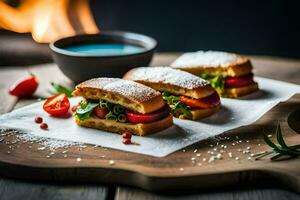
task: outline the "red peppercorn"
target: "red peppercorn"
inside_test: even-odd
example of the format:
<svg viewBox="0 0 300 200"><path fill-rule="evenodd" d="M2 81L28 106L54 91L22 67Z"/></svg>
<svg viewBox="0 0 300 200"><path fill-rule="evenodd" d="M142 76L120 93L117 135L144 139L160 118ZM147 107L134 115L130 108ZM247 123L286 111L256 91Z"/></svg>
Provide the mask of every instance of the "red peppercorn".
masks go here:
<svg viewBox="0 0 300 200"><path fill-rule="evenodd" d="M44 130L48 129L48 125L46 123L42 123L40 126L41 129L46 129Z"/></svg>
<svg viewBox="0 0 300 200"><path fill-rule="evenodd" d="M36 117L35 120L35 122L40 124L40 123L44 122L43 121L42 117Z"/></svg>
<svg viewBox="0 0 300 200"><path fill-rule="evenodd" d="M123 138L123 142L122 140L123 144L129 145L127 144L131 144L131 139L127 138L125 138L124 140Z"/></svg>
<svg viewBox="0 0 300 200"><path fill-rule="evenodd" d="M125 139L131 139L132 135L132 133L128 131L126 131L122 133L122 137Z"/></svg>
<svg viewBox="0 0 300 200"><path fill-rule="evenodd" d="M77 109L78 105L76 105L71 108L71 109L73 113L75 113Z"/></svg>

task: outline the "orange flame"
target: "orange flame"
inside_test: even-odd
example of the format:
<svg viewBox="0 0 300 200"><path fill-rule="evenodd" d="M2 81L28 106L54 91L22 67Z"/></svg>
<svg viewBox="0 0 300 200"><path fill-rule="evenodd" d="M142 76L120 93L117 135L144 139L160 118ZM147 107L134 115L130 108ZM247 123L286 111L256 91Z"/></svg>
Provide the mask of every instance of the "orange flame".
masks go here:
<svg viewBox="0 0 300 200"><path fill-rule="evenodd" d="M31 33L34 40L41 43L48 43L64 37L80 34L91 34L98 33L99 31L92 15L88 0L22 0L19 6L15 8L8 5L1 1L0 2L0 28L20 33Z"/></svg>

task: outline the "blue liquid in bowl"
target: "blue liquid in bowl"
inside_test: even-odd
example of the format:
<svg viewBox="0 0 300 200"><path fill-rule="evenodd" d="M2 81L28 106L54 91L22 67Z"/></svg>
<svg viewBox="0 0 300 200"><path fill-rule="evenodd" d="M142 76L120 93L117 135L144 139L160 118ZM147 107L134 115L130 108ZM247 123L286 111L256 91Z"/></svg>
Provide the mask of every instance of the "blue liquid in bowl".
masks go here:
<svg viewBox="0 0 300 200"><path fill-rule="evenodd" d="M98 56L115 56L128 55L132 54L139 53L145 50L144 48L136 46L131 45L115 44L85 44L81 45L77 45L66 47L63 49L65 50L76 53L77 54L87 55Z"/></svg>

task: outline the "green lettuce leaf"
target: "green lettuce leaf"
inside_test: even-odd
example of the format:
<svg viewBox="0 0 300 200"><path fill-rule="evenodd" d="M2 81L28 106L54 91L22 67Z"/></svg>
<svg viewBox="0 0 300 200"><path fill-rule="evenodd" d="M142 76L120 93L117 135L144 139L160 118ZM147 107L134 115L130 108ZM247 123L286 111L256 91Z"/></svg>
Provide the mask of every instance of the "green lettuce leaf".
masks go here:
<svg viewBox="0 0 300 200"><path fill-rule="evenodd" d="M211 86L220 94L222 94L224 92L225 84L225 79L223 75L221 74L211 74L206 71L205 71L199 75L202 78L210 82Z"/></svg>
<svg viewBox="0 0 300 200"><path fill-rule="evenodd" d="M86 119L89 118L91 113L92 113L93 109L97 107L100 104L96 103L93 103L85 101L81 101L79 105L76 110L76 114L77 116L81 121Z"/></svg>
<svg viewBox="0 0 300 200"><path fill-rule="evenodd" d="M119 105L113 104L101 99L98 103L91 102L87 101L81 101L78 107L77 107L75 115L81 120L85 120L85 119L89 118L94 109L98 106L101 108L105 108L109 110L108 114L106 114L105 118L108 119L122 122L126 122L127 120L125 113L125 108Z"/></svg>
<svg viewBox="0 0 300 200"><path fill-rule="evenodd" d="M190 110L188 106L181 102L179 97L175 96L172 95L167 92L163 92L162 94L164 102L165 100L169 105L172 111L173 115L177 117L182 114L185 116L183 117L189 117L191 113L190 114Z"/></svg>

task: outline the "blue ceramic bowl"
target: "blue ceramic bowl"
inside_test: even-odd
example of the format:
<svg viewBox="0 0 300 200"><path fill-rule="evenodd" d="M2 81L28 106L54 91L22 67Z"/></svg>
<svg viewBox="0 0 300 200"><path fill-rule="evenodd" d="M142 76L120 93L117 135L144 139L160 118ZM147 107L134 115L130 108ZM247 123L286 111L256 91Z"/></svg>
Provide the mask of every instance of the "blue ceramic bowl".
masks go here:
<svg viewBox="0 0 300 200"><path fill-rule="evenodd" d="M80 35L61 39L50 44L50 49L51 49L53 58L55 62L64 74L76 83L78 83L91 78L100 77L121 77L128 71L133 68L141 66L146 66L150 63L158 43L153 38L140 34L127 32L113 31L111 32L101 32L100 34L84 35ZM137 52L120 55L121 54L113 55L98 55L86 53L80 53L67 50L71 47L83 45L93 45L95 44L109 44L128 45L138 47L142 50Z"/></svg>

